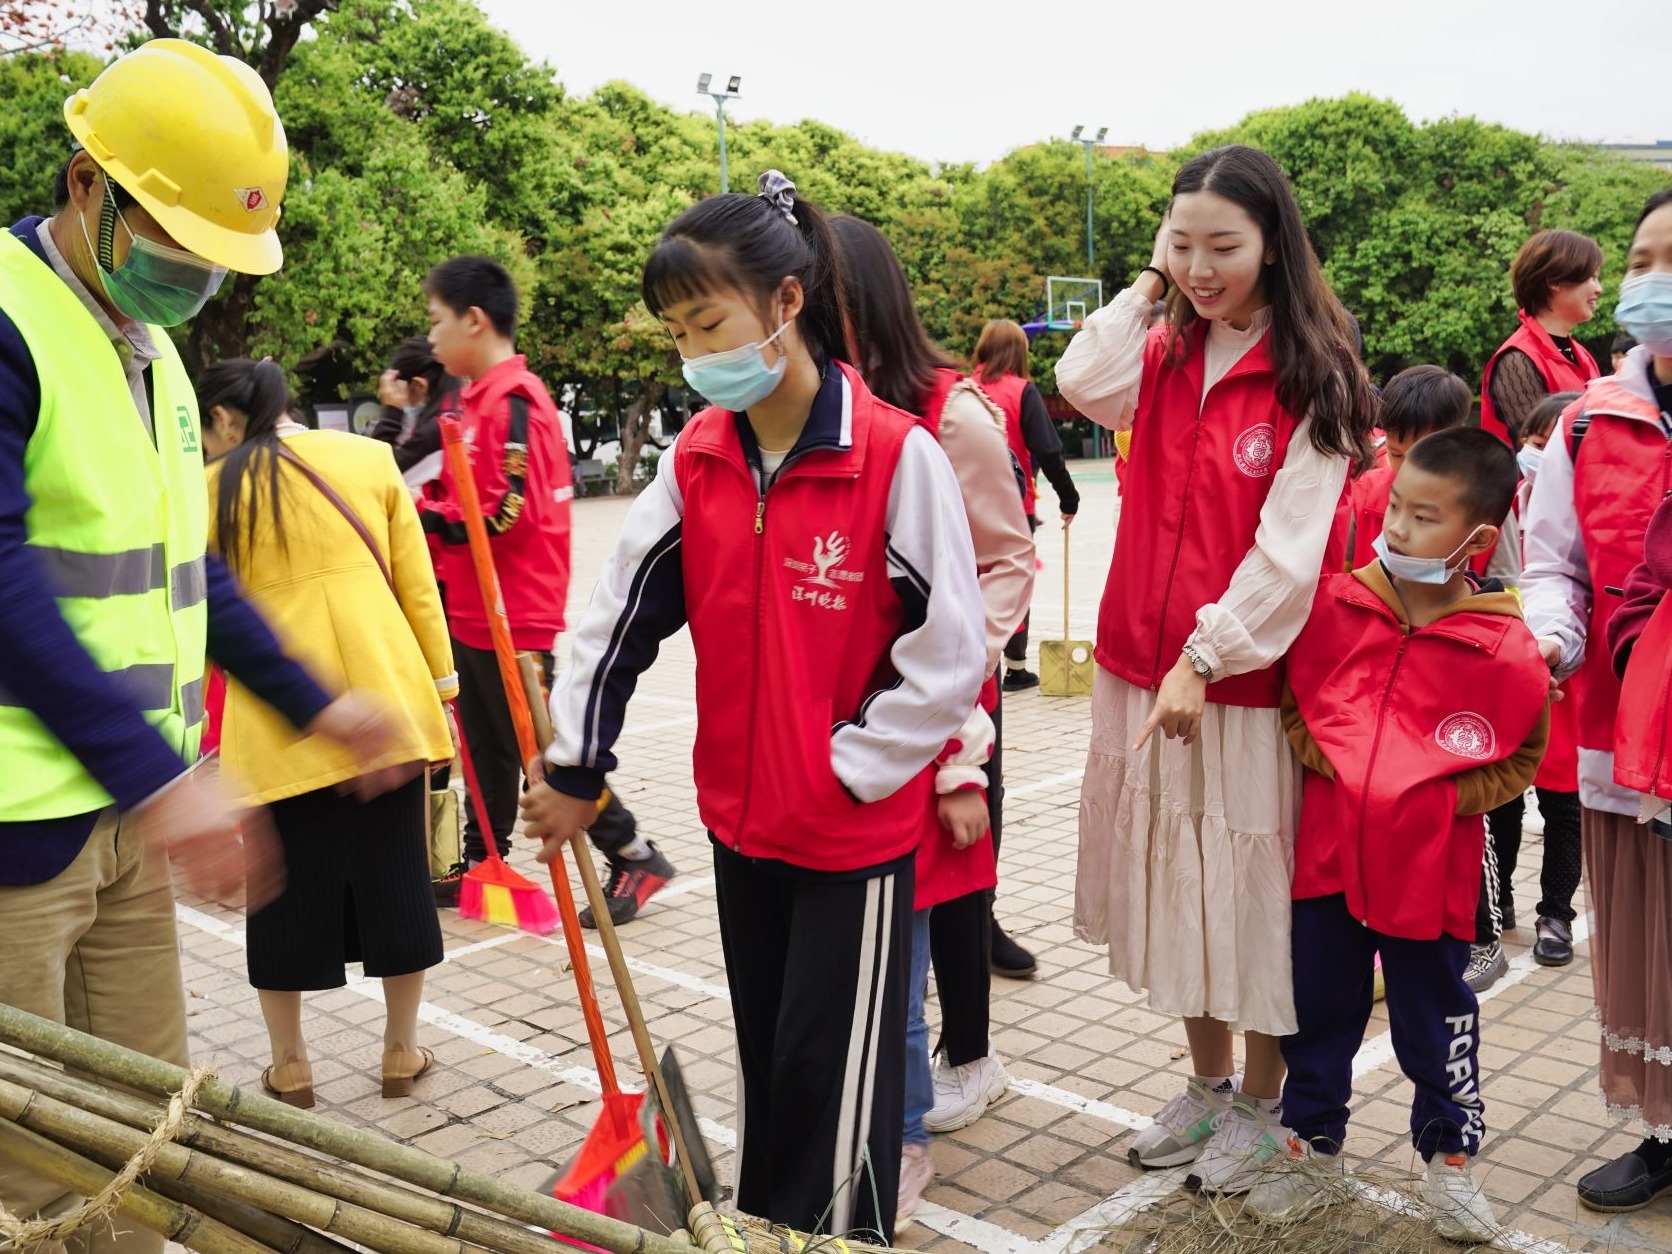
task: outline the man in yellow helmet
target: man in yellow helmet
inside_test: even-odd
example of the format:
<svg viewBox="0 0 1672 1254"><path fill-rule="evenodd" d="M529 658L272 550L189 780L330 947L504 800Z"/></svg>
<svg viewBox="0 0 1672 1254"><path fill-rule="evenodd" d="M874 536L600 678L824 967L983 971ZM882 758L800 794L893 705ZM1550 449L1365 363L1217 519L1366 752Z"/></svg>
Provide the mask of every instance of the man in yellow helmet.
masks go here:
<svg viewBox="0 0 1672 1254"><path fill-rule="evenodd" d="M173 1062L186 1061L186 1028L168 860L198 892L227 897L244 884L245 860L228 803L213 781L187 769L196 757L206 653L295 724L374 756L387 736L381 716L355 694L333 698L293 662L206 547L208 520L196 399L165 330L195 315L230 271L271 274L283 260L275 229L288 169L287 143L267 89L250 67L179 40L156 40L117 60L64 107L77 148L57 177L55 214L0 230L0 1000ZM63 1208L65 1189L0 1160L0 1203L16 1215ZM77 1237L80 1245L155 1251L163 1238L92 1225ZM251 840L249 897L256 906L277 887L274 866Z"/></svg>

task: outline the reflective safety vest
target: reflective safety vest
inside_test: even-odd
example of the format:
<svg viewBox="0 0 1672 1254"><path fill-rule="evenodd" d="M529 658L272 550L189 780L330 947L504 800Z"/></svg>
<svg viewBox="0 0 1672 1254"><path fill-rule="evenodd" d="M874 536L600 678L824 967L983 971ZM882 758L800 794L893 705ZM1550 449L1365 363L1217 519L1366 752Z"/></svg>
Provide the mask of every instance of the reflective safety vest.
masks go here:
<svg viewBox="0 0 1672 1254"><path fill-rule="evenodd" d="M208 510L196 399L190 382L165 330L149 328L162 355L151 369L154 441L137 414L123 366L106 333L56 273L10 232L0 231L0 307L16 326L34 360L41 394L38 421L25 452L28 542L56 593L59 612L92 657L185 761L195 757L202 723L207 620L206 553ZM87 813L109 806L113 799L37 718L0 689L0 821L41 820Z"/></svg>

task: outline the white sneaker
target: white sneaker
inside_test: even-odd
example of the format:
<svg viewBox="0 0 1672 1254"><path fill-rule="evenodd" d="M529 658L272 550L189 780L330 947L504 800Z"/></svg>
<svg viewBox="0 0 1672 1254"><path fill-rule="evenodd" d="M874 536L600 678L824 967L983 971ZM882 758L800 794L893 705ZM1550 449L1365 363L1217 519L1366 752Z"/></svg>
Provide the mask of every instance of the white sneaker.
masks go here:
<svg viewBox="0 0 1672 1254"><path fill-rule="evenodd" d="M995 1050L991 1046L988 1054L969 1063L957 1066L950 1065L942 1053L935 1061L933 1105L924 1118L924 1125L930 1132L941 1133L959 1130L980 1118L991 1103L1004 1094L1008 1087L1008 1076Z"/></svg>
<svg viewBox="0 0 1672 1254"><path fill-rule="evenodd" d="M1287 1134L1282 1126L1280 1114L1264 1114L1252 1099L1238 1094L1197 1160L1194 1169L1185 1180L1185 1190L1230 1195L1246 1193L1263 1179L1269 1162L1285 1150Z"/></svg>
<svg viewBox="0 0 1672 1254"><path fill-rule="evenodd" d="M1472 1175L1470 1158L1464 1154L1436 1155L1429 1162L1420 1189L1422 1199L1433 1209L1436 1230L1445 1240L1462 1243L1487 1243L1493 1241L1500 1229L1489 1201Z"/></svg>
<svg viewBox="0 0 1672 1254"><path fill-rule="evenodd" d="M1188 1081L1185 1090L1169 1101L1156 1116L1153 1125L1141 1132L1128 1151L1128 1162L1136 1168L1149 1169L1177 1166L1195 1162L1230 1108L1240 1077L1223 1079L1212 1091L1193 1078Z"/></svg>
<svg viewBox="0 0 1672 1254"><path fill-rule="evenodd" d="M1319 1153L1307 1142L1292 1136L1287 1139L1285 1152L1268 1161L1258 1183L1254 1185L1244 1205L1245 1210L1263 1223L1281 1225L1293 1224L1320 1210L1350 1197L1345 1167L1339 1154L1329 1155Z"/></svg>
<svg viewBox="0 0 1672 1254"><path fill-rule="evenodd" d="M902 1153L899 1177L896 1219L896 1230L912 1221L927 1189L932 1182L935 1174L927 1144L904 1144Z"/></svg>

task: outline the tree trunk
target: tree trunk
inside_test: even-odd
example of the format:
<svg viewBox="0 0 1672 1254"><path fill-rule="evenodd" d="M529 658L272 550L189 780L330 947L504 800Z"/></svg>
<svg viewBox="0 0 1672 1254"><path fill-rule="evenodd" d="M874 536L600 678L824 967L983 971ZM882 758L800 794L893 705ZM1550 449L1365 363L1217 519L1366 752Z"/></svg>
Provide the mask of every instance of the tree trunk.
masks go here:
<svg viewBox="0 0 1672 1254"><path fill-rule="evenodd" d="M642 386L638 395L629 406L622 424L616 491L621 494L632 494L636 468L643 448L648 439L652 414L666 393L666 384L650 381Z"/></svg>

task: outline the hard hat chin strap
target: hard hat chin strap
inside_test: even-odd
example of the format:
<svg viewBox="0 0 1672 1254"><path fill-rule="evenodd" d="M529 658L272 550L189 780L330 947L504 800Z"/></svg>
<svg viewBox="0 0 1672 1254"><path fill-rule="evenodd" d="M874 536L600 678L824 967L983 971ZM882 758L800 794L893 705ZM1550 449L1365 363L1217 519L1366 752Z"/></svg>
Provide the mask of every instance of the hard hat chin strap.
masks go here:
<svg viewBox="0 0 1672 1254"><path fill-rule="evenodd" d="M98 230L97 262L106 273L114 273L114 234L116 220L119 216L108 174L101 174L104 196L101 206Z"/></svg>

